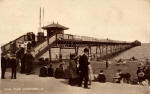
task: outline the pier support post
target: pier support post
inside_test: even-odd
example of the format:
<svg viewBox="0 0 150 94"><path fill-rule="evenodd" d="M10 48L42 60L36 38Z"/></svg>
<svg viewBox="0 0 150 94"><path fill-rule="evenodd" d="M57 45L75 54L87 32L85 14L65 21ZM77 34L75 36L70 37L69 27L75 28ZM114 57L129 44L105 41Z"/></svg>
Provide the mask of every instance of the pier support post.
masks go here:
<svg viewBox="0 0 150 94"><path fill-rule="evenodd" d="M49 59L51 63L51 46L49 49Z"/></svg>
<svg viewBox="0 0 150 94"><path fill-rule="evenodd" d="M92 58L91 47L92 46L88 46L89 50L89 58L90 56L92 60Z"/></svg>
<svg viewBox="0 0 150 94"><path fill-rule="evenodd" d="M106 55L105 56L109 55L108 54L108 45L104 46L106 47Z"/></svg>
<svg viewBox="0 0 150 94"><path fill-rule="evenodd" d="M47 34L47 44L49 48L49 59L51 63L51 45L49 43L49 36Z"/></svg>
<svg viewBox="0 0 150 94"><path fill-rule="evenodd" d="M100 55L101 58L104 54L103 51L104 53L104 48L102 44L100 47L100 52L101 50Z"/></svg>
<svg viewBox="0 0 150 94"><path fill-rule="evenodd" d="M62 55L61 50L62 48L60 46L59 57L59 61L62 61Z"/></svg>
<svg viewBox="0 0 150 94"><path fill-rule="evenodd" d="M96 48L96 52L95 59L97 59L97 45Z"/></svg>
<svg viewBox="0 0 150 94"><path fill-rule="evenodd" d="M78 51L79 47L75 47L75 53L77 57L78 55Z"/></svg>
<svg viewBox="0 0 150 94"><path fill-rule="evenodd" d="M112 43L111 50L111 56L113 56L114 52L114 45Z"/></svg>
<svg viewBox="0 0 150 94"><path fill-rule="evenodd" d="M101 45L99 47L99 59L101 56L102 52Z"/></svg>

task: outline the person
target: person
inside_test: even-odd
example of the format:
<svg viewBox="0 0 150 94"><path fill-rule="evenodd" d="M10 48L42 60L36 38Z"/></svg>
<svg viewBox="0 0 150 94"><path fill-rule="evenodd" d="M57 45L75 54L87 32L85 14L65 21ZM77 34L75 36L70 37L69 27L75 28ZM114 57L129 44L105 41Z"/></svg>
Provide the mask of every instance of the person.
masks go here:
<svg viewBox="0 0 150 94"><path fill-rule="evenodd" d="M1 79L5 79L5 74L7 65L7 61L5 56L6 55L2 53L1 62L1 69L2 73L1 74Z"/></svg>
<svg viewBox="0 0 150 94"><path fill-rule="evenodd" d="M148 80L148 84L150 85L150 66L145 66L143 70L144 74L145 74L144 77L144 78Z"/></svg>
<svg viewBox="0 0 150 94"><path fill-rule="evenodd" d="M25 59L26 63L25 61L26 65L26 73L27 75L31 74L32 70L32 64L34 59L31 53L30 54L30 50L27 50L27 52L25 56L26 61Z"/></svg>
<svg viewBox="0 0 150 94"><path fill-rule="evenodd" d="M138 85L138 79L137 78L133 78L135 79L131 80L131 84L134 85Z"/></svg>
<svg viewBox="0 0 150 94"><path fill-rule="evenodd" d="M23 61L22 61L24 54L24 48L20 46L22 45L19 45L19 48L16 52L16 59L19 64L21 64L21 71L19 72L24 73L25 71L25 65Z"/></svg>
<svg viewBox="0 0 150 94"><path fill-rule="evenodd" d="M106 82L106 78L104 73L103 70L100 70L100 72L98 76L98 80L99 82L104 83Z"/></svg>
<svg viewBox="0 0 150 94"><path fill-rule="evenodd" d="M146 58L146 65L149 65L150 67L150 63L149 58Z"/></svg>
<svg viewBox="0 0 150 94"><path fill-rule="evenodd" d="M69 80L69 84L72 85L76 85L77 84L77 80L79 77L78 73L77 72L77 64L75 58L76 60L76 55L74 54L70 54L70 58L69 67L69 75L70 73Z"/></svg>
<svg viewBox="0 0 150 94"><path fill-rule="evenodd" d="M126 82L129 84L131 80L130 81L131 75L131 74L127 72L125 75Z"/></svg>
<svg viewBox="0 0 150 94"><path fill-rule="evenodd" d="M10 60L12 71L11 79L16 79L16 75L18 62L17 63L15 54L12 54L10 58Z"/></svg>
<svg viewBox="0 0 150 94"><path fill-rule="evenodd" d="M55 78L64 78L64 73L63 64L61 64L60 63L59 68L56 68L55 73Z"/></svg>
<svg viewBox="0 0 150 94"><path fill-rule="evenodd" d="M141 68L142 67L138 67L136 74L138 75L139 71L140 73Z"/></svg>
<svg viewBox="0 0 150 94"><path fill-rule="evenodd" d="M84 54L80 57L79 62L79 68L80 78L79 87L83 86L82 85L82 82L84 78L84 88L87 88L88 90L88 79L89 81L88 72L88 66L89 64L88 59L89 49L87 48L84 49Z"/></svg>
<svg viewBox="0 0 150 94"><path fill-rule="evenodd" d="M50 64L48 68L48 75L49 77L53 77L54 71L53 67L52 69L52 64Z"/></svg>
<svg viewBox="0 0 150 94"><path fill-rule="evenodd" d="M124 70L121 74L121 76L123 83L129 83L130 81L130 77L131 77L130 73L129 73L125 71Z"/></svg>
<svg viewBox="0 0 150 94"><path fill-rule="evenodd" d="M138 81L140 85L142 85L142 81L143 82L145 78L144 77L145 73L144 75L143 69L140 69L140 70L137 75L138 77Z"/></svg>
<svg viewBox="0 0 150 94"><path fill-rule="evenodd" d="M93 84L92 83L92 80L94 80L94 76L92 67L89 61L88 69L89 81L89 85Z"/></svg>
<svg viewBox="0 0 150 94"><path fill-rule="evenodd" d="M31 43L32 47L34 47L36 43L35 40L35 34L34 33L30 36L32 36L32 42Z"/></svg>
<svg viewBox="0 0 150 94"><path fill-rule="evenodd" d="M26 73L26 68L27 66L26 67L27 63L26 65L27 60L26 55L28 54L24 53L21 59L21 72L22 74Z"/></svg>
<svg viewBox="0 0 150 94"><path fill-rule="evenodd" d="M106 60L106 69L108 69L109 65L108 60Z"/></svg>
<svg viewBox="0 0 150 94"><path fill-rule="evenodd" d="M31 50L32 46L32 45L29 41L27 44L27 50Z"/></svg>
<svg viewBox="0 0 150 94"><path fill-rule="evenodd" d="M16 43L17 42L13 41L10 43L10 49L8 49L12 52L11 53L15 54L17 46L16 47Z"/></svg>
<svg viewBox="0 0 150 94"><path fill-rule="evenodd" d="M70 77L70 69L69 64L64 71L64 79L70 79L71 75Z"/></svg>
<svg viewBox="0 0 150 94"><path fill-rule="evenodd" d="M48 73L47 69L48 69L46 65L44 65L44 66L40 68L40 72L39 76L42 77L47 77L47 73Z"/></svg>
<svg viewBox="0 0 150 94"><path fill-rule="evenodd" d="M122 77L122 72L121 71L123 70L118 69L116 75L115 73L114 79L116 83L120 83L122 78L121 75Z"/></svg>
<svg viewBox="0 0 150 94"><path fill-rule="evenodd" d="M133 56L130 60L136 61L135 60L137 59Z"/></svg>
<svg viewBox="0 0 150 94"><path fill-rule="evenodd" d="M60 52L59 56L59 60L61 63L62 59L62 54Z"/></svg>
<svg viewBox="0 0 150 94"><path fill-rule="evenodd" d="M60 78L59 73L59 68L56 68L55 73L55 78Z"/></svg>

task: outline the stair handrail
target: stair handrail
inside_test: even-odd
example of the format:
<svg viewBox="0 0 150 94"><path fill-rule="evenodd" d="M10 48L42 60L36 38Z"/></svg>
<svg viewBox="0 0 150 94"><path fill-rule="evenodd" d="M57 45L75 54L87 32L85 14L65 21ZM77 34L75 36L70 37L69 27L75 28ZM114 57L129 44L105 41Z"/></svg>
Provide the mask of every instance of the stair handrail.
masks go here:
<svg viewBox="0 0 150 94"><path fill-rule="evenodd" d="M35 57L36 57L36 55L46 48L48 45L48 43L46 39L45 41L33 49L32 50L31 54ZM51 44L56 40L56 36L55 35L49 38L49 44Z"/></svg>

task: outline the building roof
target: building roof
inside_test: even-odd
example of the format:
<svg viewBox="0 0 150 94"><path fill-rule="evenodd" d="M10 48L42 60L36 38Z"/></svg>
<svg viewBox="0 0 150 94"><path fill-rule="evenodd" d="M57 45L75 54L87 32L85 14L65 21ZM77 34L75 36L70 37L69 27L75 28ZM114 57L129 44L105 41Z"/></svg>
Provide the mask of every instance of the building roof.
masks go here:
<svg viewBox="0 0 150 94"><path fill-rule="evenodd" d="M42 27L42 29L47 29L56 28L64 30L70 29L57 23L54 23L53 21L53 23L46 26Z"/></svg>

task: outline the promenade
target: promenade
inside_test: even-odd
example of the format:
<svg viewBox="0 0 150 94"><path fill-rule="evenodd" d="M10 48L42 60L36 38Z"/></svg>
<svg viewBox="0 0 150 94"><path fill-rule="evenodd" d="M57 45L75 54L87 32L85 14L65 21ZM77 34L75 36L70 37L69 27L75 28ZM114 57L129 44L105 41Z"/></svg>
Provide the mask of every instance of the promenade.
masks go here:
<svg viewBox="0 0 150 94"><path fill-rule="evenodd" d="M85 89L81 87L71 86L67 84L67 80L61 79L56 79L52 77L43 77L45 78L40 77L37 75L27 75L18 73L17 75L17 79L10 79L11 74L10 72L6 72L6 79L4 79L0 80L0 94L150 94L150 88L147 86L132 85L126 84L120 84L112 83L106 82L108 83L103 83L93 82L91 86L89 87L92 89Z"/></svg>

